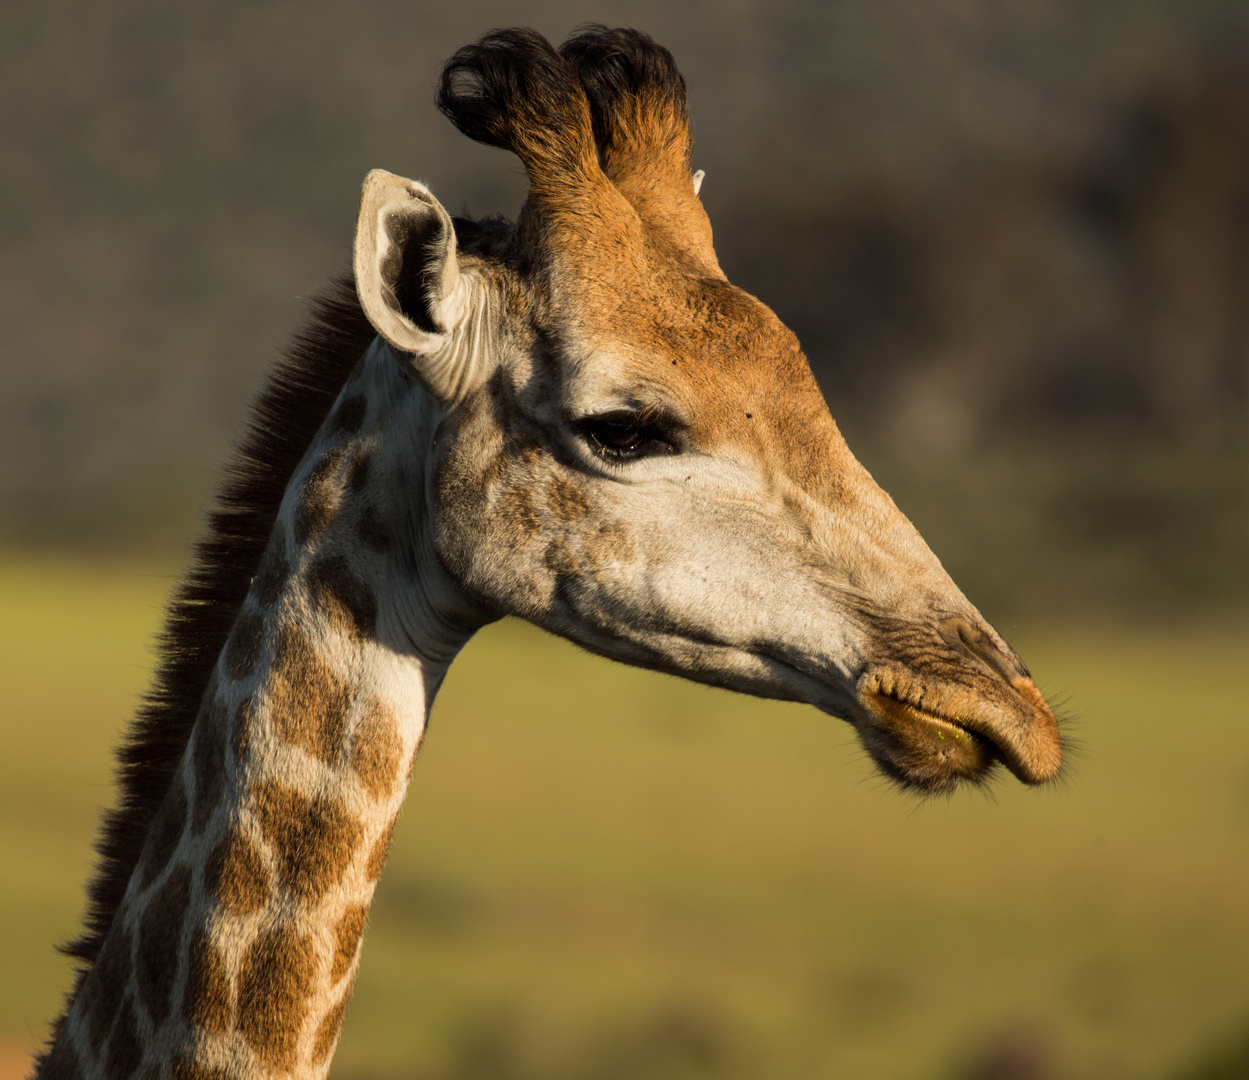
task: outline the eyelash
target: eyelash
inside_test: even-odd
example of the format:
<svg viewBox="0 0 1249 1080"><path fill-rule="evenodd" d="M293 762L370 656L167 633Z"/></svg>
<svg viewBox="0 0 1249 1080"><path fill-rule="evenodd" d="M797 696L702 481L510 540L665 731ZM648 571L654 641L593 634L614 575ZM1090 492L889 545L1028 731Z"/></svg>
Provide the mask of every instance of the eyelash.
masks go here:
<svg viewBox="0 0 1249 1080"><path fill-rule="evenodd" d="M677 450L671 426L637 413L619 411L587 418L580 424L583 434L595 454L603 460L620 463L660 454L675 454Z"/></svg>

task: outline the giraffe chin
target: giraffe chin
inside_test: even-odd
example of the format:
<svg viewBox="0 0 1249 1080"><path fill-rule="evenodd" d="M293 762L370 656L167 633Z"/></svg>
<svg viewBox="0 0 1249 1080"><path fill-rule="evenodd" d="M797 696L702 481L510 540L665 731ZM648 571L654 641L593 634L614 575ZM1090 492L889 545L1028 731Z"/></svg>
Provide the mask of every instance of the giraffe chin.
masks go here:
<svg viewBox="0 0 1249 1080"><path fill-rule="evenodd" d="M931 794L949 792L963 783L983 782L1001 762L1021 781L1031 784L1047 782L1057 774L1061 758L1055 723L1052 740L1045 738L1049 730L1021 747L1019 738L1004 734L1015 725L986 723L980 717L973 721L945 717L887 695L869 691L860 698L867 718L857 726L862 742L882 771L903 786ZM1053 719L1046 707L1047 719Z"/></svg>

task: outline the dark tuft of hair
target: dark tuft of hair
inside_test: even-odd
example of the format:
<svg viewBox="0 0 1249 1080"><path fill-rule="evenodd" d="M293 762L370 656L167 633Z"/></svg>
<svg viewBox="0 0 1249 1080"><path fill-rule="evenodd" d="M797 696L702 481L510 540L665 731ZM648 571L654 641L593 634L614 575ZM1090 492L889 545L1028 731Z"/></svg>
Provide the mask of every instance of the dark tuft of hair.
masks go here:
<svg viewBox="0 0 1249 1080"><path fill-rule="evenodd" d="M464 134L477 141L516 152L531 173L549 167L575 170L594 154L588 104L575 70L541 34L527 27L491 31L477 41L458 50L444 66L435 100L437 107Z"/></svg>
<svg viewBox="0 0 1249 1080"><path fill-rule="evenodd" d="M195 547L192 565L174 596L160 640L157 675L118 751L119 798L117 808L106 813L97 846L98 862L89 889L83 934L61 950L83 963L70 1001L98 956L139 859L143 844L188 744L205 689L261 559L289 481L348 378L376 334L360 306L351 276L340 278L314 300L306 324L285 349L253 407L245 433L227 468L204 534Z"/></svg>
<svg viewBox="0 0 1249 1080"><path fill-rule="evenodd" d="M688 125L686 85L671 53L642 31L629 28L612 28L599 24L585 24L559 48L560 53L574 68L590 102L596 139L601 146L613 138L612 122L621 104L629 99L664 109L672 125Z"/></svg>

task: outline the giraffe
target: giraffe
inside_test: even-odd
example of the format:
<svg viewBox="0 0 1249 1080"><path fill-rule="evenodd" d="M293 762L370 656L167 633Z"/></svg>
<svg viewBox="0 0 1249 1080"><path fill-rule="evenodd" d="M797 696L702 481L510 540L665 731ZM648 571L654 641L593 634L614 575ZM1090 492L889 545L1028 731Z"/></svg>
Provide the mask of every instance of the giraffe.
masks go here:
<svg viewBox="0 0 1249 1080"><path fill-rule="evenodd" d="M885 775L922 792L983 780L999 762L1027 784L1053 779L1063 756L1057 722L1021 661L955 586L919 535L846 448L794 337L762 303L729 284L719 266L693 172L684 82L667 51L639 32L589 26L556 49L533 30L496 31L454 54L443 70L437 105L466 136L516 153L530 184L518 221L453 219L424 185L377 170L365 178L350 279L331 288L263 393L192 570L171 611L158 678L121 752L121 805L106 818L84 935L69 948L83 966L37 1071L46 1080L210 1080L325 1076L351 994L366 917L434 697L452 659L481 625L514 614L608 657L749 693L806 702L851 723Z"/></svg>

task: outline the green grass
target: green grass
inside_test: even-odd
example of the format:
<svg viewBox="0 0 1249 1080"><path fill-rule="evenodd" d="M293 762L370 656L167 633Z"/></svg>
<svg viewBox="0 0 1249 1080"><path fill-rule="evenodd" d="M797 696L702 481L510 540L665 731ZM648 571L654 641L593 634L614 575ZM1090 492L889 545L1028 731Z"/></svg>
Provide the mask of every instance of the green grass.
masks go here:
<svg viewBox="0 0 1249 1080"><path fill-rule="evenodd" d="M1249 1015L1249 630L1020 627L1013 636L1044 689L1066 702L1081 749L1064 784L1034 792L1003 776L992 791L921 803L877 780L847 727L806 708L751 700L608 664L508 621L483 631L455 664L439 699L367 935L360 978L334 1070L339 1077L522 1078L851 1077L863 1080L951 1077L996 1045L1048 1057L1053 1077L1167 1078L1233 1044ZM0 660L6 776L0 791L0 1036L18 1042L41 1038L70 974L51 946L74 932L98 807L110 799L108 752L149 673L151 637L169 578L134 568L12 558L0 563Z"/></svg>

